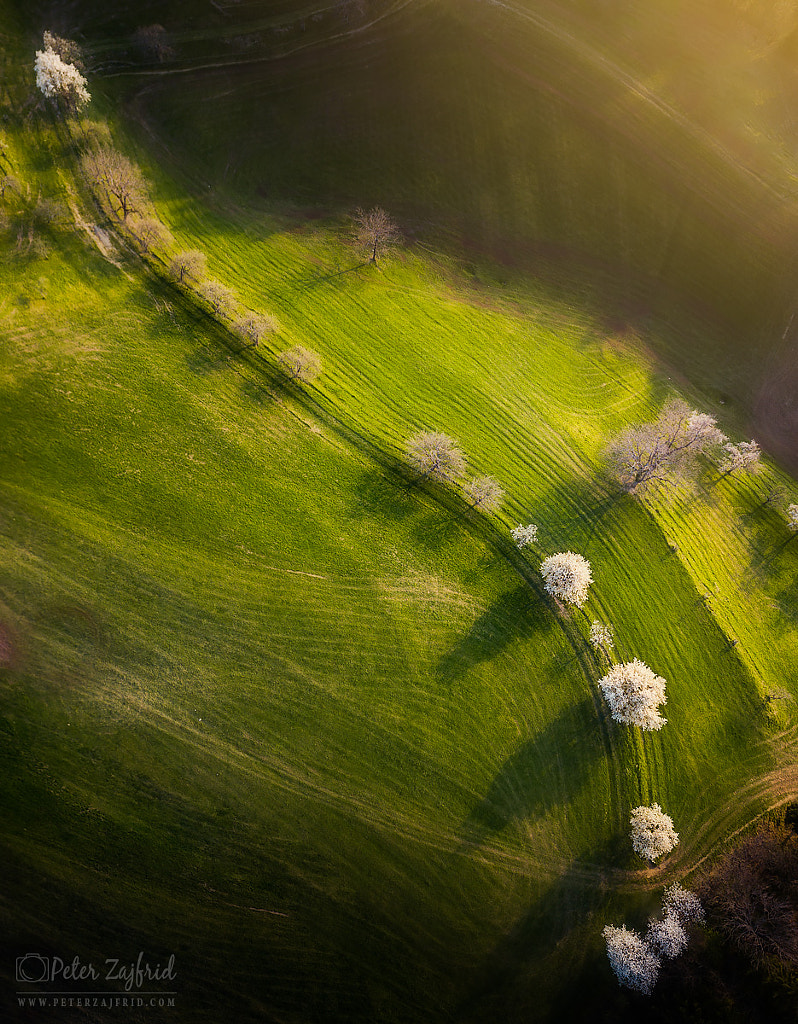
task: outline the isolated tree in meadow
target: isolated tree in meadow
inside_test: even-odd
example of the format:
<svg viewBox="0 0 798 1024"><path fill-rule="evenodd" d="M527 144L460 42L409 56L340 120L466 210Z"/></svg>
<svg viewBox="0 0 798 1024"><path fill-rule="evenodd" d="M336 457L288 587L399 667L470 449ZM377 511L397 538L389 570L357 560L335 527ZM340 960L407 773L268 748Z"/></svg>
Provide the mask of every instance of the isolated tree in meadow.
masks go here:
<svg viewBox="0 0 798 1024"><path fill-rule="evenodd" d="M537 539L538 531L538 527L532 523L525 526L520 525L511 531L511 535L517 546L520 549L535 543Z"/></svg>
<svg viewBox="0 0 798 1024"><path fill-rule="evenodd" d="M622 724L636 725L645 731L657 731L668 721L658 712L658 706L668 702L665 693L666 681L657 675L642 661L635 659L631 662L613 665L605 676L599 681L599 686L608 705L613 719Z"/></svg>
<svg viewBox="0 0 798 1024"><path fill-rule="evenodd" d="M738 470L744 469L755 471L760 464L761 456L761 449L754 439L750 441L737 444L729 443L724 444L722 449L723 455L718 467L721 474L719 480Z"/></svg>
<svg viewBox="0 0 798 1024"><path fill-rule="evenodd" d="M401 238L398 227L387 212L380 207L375 207L368 211L358 208L354 216L357 241L369 250L369 262L376 262L379 256L384 255L390 247L399 243Z"/></svg>
<svg viewBox="0 0 798 1024"><path fill-rule="evenodd" d="M276 332L278 325L273 318L260 314L250 313L237 320L234 326L235 331L245 343L245 348L256 347L267 334Z"/></svg>
<svg viewBox="0 0 798 1024"><path fill-rule="evenodd" d="M196 250L186 250L174 257L170 264L169 271L172 277L180 283L185 283L189 281L199 281L205 278L207 273L207 258L203 252Z"/></svg>
<svg viewBox="0 0 798 1024"><path fill-rule="evenodd" d="M109 146L103 146L95 151L91 151L84 155L81 162L84 173L92 186L102 192L112 210L125 221L132 212L140 212L146 199L146 184L139 168L123 154Z"/></svg>
<svg viewBox="0 0 798 1024"><path fill-rule="evenodd" d="M308 383L314 380L321 371L321 356L314 351L299 345L295 345L282 353L278 358L278 363L282 370L293 380Z"/></svg>
<svg viewBox="0 0 798 1024"><path fill-rule="evenodd" d="M489 476L471 478L464 486L464 492L467 499L474 508L481 508L488 511L497 509L502 503L504 496L504 491L498 482Z"/></svg>
<svg viewBox="0 0 798 1024"><path fill-rule="evenodd" d="M594 650L602 652L609 661L610 659L610 652L614 647L614 635L611 627L603 624L599 620L594 620L591 624L588 640Z"/></svg>
<svg viewBox="0 0 798 1024"><path fill-rule="evenodd" d="M711 416L691 409L679 398L667 403L655 421L627 428L612 443L609 451L612 468L621 487L628 493L633 494L655 483L662 483L675 469L689 465L699 455L723 443L726 439Z"/></svg>
<svg viewBox="0 0 798 1024"><path fill-rule="evenodd" d="M216 280L208 280L203 282L198 286L197 290L201 297L206 300L217 316L226 318L231 316L236 306L236 296L232 289Z"/></svg>
<svg viewBox="0 0 798 1024"><path fill-rule="evenodd" d="M567 550L548 557L541 563L541 573L543 577L545 590L559 600L581 607L587 598L588 589L592 579L590 563L582 556Z"/></svg>
<svg viewBox="0 0 798 1024"><path fill-rule="evenodd" d="M603 930L610 964L620 984L646 995L650 995L657 981L661 963L660 959L647 943L635 931L626 929L625 925L619 928L608 925Z"/></svg>
<svg viewBox="0 0 798 1024"><path fill-rule="evenodd" d="M688 944L688 934L678 917L666 914L663 918L651 920L646 931L646 942L650 948L666 958L673 958L684 952Z"/></svg>
<svg viewBox="0 0 798 1024"><path fill-rule="evenodd" d="M655 803L650 806L640 806L633 809L630 820L631 826L630 836L633 848L638 855L652 863L672 850L679 842L678 835L674 829L672 819L663 812L659 804Z"/></svg>
<svg viewBox="0 0 798 1024"><path fill-rule="evenodd" d="M465 470L466 460L456 441L447 435L439 432L422 431L410 438L407 444L407 452L409 464L424 478L430 477L441 482L450 481L462 475Z"/></svg>
<svg viewBox="0 0 798 1024"><path fill-rule="evenodd" d="M791 504L786 508L787 524L789 529L794 532L798 532L798 504Z"/></svg>
<svg viewBox="0 0 798 1024"><path fill-rule="evenodd" d="M45 50L36 51L35 63L36 83L37 87L43 95L57 104L61 104L68 112L77 111L90 102L91 96L87 89L87 80L74 64L66 62L52 47L47 45L47 33L45 33Z"/></svg>

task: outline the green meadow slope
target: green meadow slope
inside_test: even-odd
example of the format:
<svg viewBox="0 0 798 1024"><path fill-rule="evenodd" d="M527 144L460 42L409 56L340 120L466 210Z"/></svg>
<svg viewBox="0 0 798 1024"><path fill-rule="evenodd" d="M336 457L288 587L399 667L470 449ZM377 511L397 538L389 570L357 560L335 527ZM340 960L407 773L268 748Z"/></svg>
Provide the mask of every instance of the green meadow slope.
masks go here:
<svg viewBox="0 0 798 1024"><path fill-rule="evenodd" d="M212 275L235 287L244 304L276 315L282 329L255 353L239 354L230 334L119 241L97 244L98 212L78 175L75 136L26 106L32 54L24 35L2 36L6 158L21 181L72 206L64 227L52 230L47 258L16 254L13 232L3 240L0 371L3 445L0 472L0 707L2 711L3 979L9 1019L22 1018L10 965L26 951L91 960L177 957L175 1020L310 1021L546 1020L628 1008L603 957L602 925L643 922L668 881L686 878L736 831L798 795L795 765L798 681L797 545L787 545L783 518L760 503L769 484L792 483L770 464L756 482L729 478L644 503L618 496L603 476L604 445L623 425L651 415L670 388L641 337L607 331L605 320L539 285L506 276L504 285L476 283L450 258L411 245L375 267L363 264L339 218L313 221L240 195L204 195L180 157L114 120L115 141L146 167L157 211L181 247L206 251ZM614 623L620 658L641 657L668 680L667 726L645 738L612 724L595 685L602 671L584 640L592 617ZM496 475L509 495L499 515L477 515L451 490L417 484L402 466L404 439L421 427L445 430L460 439L473 472ZM541 591L539 558L568 547L590 558L595 580L585 614L561 615ZM628 849L629 810L656 799L673 817L682 842L660 867L645 870ZM288 386L274 369L277 352L296 342L320 351L325 371L311 387ZM508 535L519 520L540 525L538 548L519 554ZM794 698L767 702L779 687Z"/></svg>

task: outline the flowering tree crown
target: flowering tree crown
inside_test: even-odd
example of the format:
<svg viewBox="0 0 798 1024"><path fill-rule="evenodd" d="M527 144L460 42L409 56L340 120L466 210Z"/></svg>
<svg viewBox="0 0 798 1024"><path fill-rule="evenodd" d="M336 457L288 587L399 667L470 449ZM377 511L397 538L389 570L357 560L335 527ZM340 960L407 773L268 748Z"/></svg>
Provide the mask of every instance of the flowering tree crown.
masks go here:
<svg viewBox="0 0 798 1024"><path fill-rule="evenodd" d="M660 959L644 940L634 930L627 930L625 926L619 928L608 925L603 930L610 964L620 984L647 995L651 993L658 977L660 966Z"/></svg>
<svg viewBox="0 0 798 1024"><path fill-rule="evenodd" d="M652 862L671 851L679 843L679 838L674 828L672 819L663 812L659 804L655 803L650 806L641 806L633 809L630 820L632 845L638 855Z"/></svg>
<svg viewBox="0 0 798 1024"><path fill-rule="evenodd" d="M545 559L540 567L546 591L558 599L580 607L584 604L592 577L590 564L583 556L569 551L554 554Z"/></svg>
<svg viewBox="0 0 798 1024"><path fill-rule="evenodd" d="M86 87L87 81L74 65L64 62L57 52L48 47L43 51L36 51L35 67L37 87L47 98L64 101L69 105L78 109L90 101L91 97Z"/></svg>
<svg viewBox="0 0 798 1024"><path fill-rule="evenodd" d="M623 724L636 725L647 731L659 730L667 721L657 710L658 705L666 703L665 688L666 682L641 661L635 658L632 662L613 665L605 676L599 682L599 686L610 708L613 719Z"/></svg>

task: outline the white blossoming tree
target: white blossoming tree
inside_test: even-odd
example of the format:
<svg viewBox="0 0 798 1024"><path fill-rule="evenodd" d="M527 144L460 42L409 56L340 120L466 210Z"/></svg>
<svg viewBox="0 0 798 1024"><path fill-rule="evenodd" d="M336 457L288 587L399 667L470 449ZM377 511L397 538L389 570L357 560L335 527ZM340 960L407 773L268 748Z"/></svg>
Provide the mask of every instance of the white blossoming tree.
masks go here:
<svg viewBox="0 0 798 1024"><path fill-rule="evenodd" d="M761 449L754 439L748 442L742 442L736 445L732 443L723 444L723 455L719 467L721 475L719 480L738 470L745 469L754 471L758 468L761 458Z"/></svg>
<svg viewBox="0 0 798 1024"><path fill-rule="evenodd" d="M678 883L674 883L665 889L663 901L663 910L666 916L675 916L684 924L702 924L705 919L704 911L699 898L694 892L685 889Z"/></svg>
<svg viewBox="0 0 798 1024"><path fill-rule="evenodd" d="M430 477L441 482L449 481L462 475L465 469L465 457L452 438L440 432L422 431L410 438L407 445L408 459L411 465L423 478Z"/></svg>
<svg viewBox="0 0 798 1024"><path fill-rule="evenodd" d="M511 531L511 535L518 548L521 549L536 542L538 533L538 527L532 523L526 526L520 525Z"/></svg>
<svg viewBox="0 0 798 1024"><path fill-rule="evenodd" d="M791 531L798 532L798 504L790 504L786 509L788 527Z"/></svg>
<svg viewBox="0 0 798 1024"><path fill-rule="evenodd" d="M87 80L73 64L66 63L52 48L47 47L42 51L37 51L35 61L36 85L43 95L57 103L61 103L69 110L77 110L89 103L91 96L87 89Z"/></svg>
<svg viewBox="0 0 798 1024"><path fill-rule="evenodd" d="M655 803L650 806L640 806L633 809L630 820L631 826L630 834L633 848L638 855L652 863L672 850L679 843L679 838L674 828L672 819L663 812L659 804Z"/></svg>
<svg viewBox="0 0 798 1024"><path fill-rule="evenodd" d="M603 930L610 964L620 984L650 996L658 977L661 962L659 957L635 931L608 925Z"/></svg>
<svg viewBox="0 0 798 1024"><path fill-rule="evenodd" d="M602 623L598 620L594 620L591 625L589 637L589 642L595 651L601 651L609 659L610 655L609 652L614 648L614 635L611 627Z"/></svg>
<svg viewBox="0 0 798 1024"><path fill-rule="evenodd" d="M587 598L588 589L592 579L590 563L582 556L570 551L555 554L545 559L540 567L546 591L559 600L581 607Z"/></svg>
<svg viewBox="0 0 798 1024"><path fill-rule="evenodd" d="M665 693L666 681L658 676L642 661L635 659L631 662L613 665L608 672L599 682L599 686L612 714L614 720L622 724L635 725L646 731L657 731L668 721L658 712L658 705L665 704L667 700Z"/></svg>
<svg viewBox="0 0 798 1024"><path fill-rule="evenodd" d="M646 934L646 942L651 949L668 958L674 958L680 954L686 949L688 942L687 932L678 917L666 914L663 918L650 920Z"/></svg>
<svg viewBox="0 0 798 1024"><path fill-rule="evenodd" d="M489 476L471 478L464 486L464 492L467 499L474 508L481 508L485 510L495 510L500 506L504 496L504 491L498 482Z"/></svg>

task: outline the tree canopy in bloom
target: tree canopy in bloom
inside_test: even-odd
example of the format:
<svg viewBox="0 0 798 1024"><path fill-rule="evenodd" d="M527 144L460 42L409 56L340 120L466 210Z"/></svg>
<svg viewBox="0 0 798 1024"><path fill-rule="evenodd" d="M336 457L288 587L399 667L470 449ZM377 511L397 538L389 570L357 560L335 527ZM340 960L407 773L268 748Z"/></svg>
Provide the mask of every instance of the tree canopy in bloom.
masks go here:
<svg viewBox="0 0 798 1024"><path fill-rule="evenodd" d="M660 966L660 959L644 940L635 931L626 929L625 925L619 928L608 925L603 930L610 964L620 984L647 995L651 994L658 977Z"/></svg>
<svg viewBox="0 0 798 1024"><path fill-rule="evenodd" d="M704 911L699 898L694 892L685 889L677 882L666 888L663 900L663 910L666 916L677 916L683 924L703 923L705 919Z"/></svg>
<svg viewBox="0 0 798 1024"><path fill-rule="evenodd" d="M545 559L540 567L546 591L560 600L580 607L584 604L592 577L590 564L583 556L569 551L554 554Z"/></svg>
<svg viewBox="0 0 798 1024"><path fill-rule="evenodd" d="M78 109L89 102L91 97L86 87L87 81L74 65L64 62L57 52L48 47L43 51L36 51L35 67L37 88L48 98L63 101L69 106Z"/></svg>
<svg viewBox="0 0 798 1024"><path fill-rule="evenodd" d="M636 725L646 731L658 730L668 721L658 712L658 705L665 704L667 699L665 693L666 681L657 675L642 661L635 659L631 662L613 665L608 672L599 682L599 686L609 706L613 719L622 724Z"/></svg>
<svg viewBox="0 0 798 1024"><path fill-rule="evenodd" d="M650 948L663 956L670 958L676 957L686 949L688 942L688 935L678 917L666 914L663 918L650 920L646 934L646 941Z"/></svg>
<svg viewBox="0 0 798 1024"><path fill-rule="evenodd" d="M538 532L538 527L532 523L526 526L520 525L511 531L511 535L518 548L522 549L536 541Z"/></svg>
<svg viewBox="0 0 798 1024"><path fill-rule="evenodd" d="M638 855L652 862L671 851L679 843L679 838L674 828L672 819L663 812L659 804L655 803L650 806L640 806L633 809L630 821L632 846Z"/></svg>

